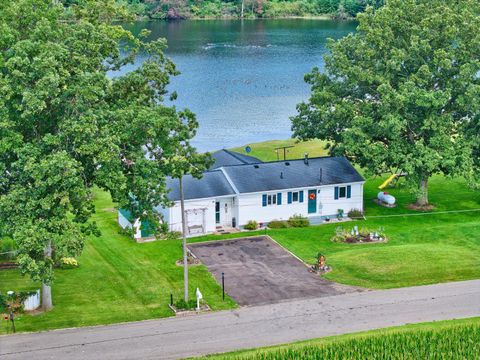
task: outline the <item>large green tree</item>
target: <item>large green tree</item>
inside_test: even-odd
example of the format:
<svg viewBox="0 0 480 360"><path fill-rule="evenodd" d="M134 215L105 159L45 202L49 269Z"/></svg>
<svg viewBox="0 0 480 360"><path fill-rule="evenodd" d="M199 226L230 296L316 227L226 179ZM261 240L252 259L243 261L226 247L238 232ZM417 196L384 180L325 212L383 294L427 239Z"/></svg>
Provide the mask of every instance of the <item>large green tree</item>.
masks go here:
<svg viewBox="0 0 480 360"><path fill-rule="evenodd" d="M154 206L167 203L165 177L177 173L176 160L179 154L201 166L203 159L189 143L196 130L197 124L193 113L164 105L164 97L176 97L167 91L170 76L178 74L174 64L163 55L165 41L143 42L144 34L137 38L113 21L128 15L111 0L78 0L66 9L58 1L44 0L0 1L0 232L17 240L19 251L18 261L22 272L42 283L42 301L45 309L52 308L51 285L54 278L54 265L63 257L80 255L86 235L99 232L89 216L94 212L92 188L97 186L110 191L114 199L132 211L133 215L158 225L158 217L153 210ZM111 78L108 74L133 61L140 52L144 58L142 65L129 73Z"/></svg>
<svg viewBox="0 0 480 360"><path fill-rule="evenodd" d="M409 183L414 184L418 206L428 205L428 180L433 174L458 175L474 178L474 165L478 158L478 131L480 91L480 3L476 0L391 0L378 10L370 9L358 15L359 25L356 33L329 43L330 55L326 56L325 72L315 68L305 79L312 87L312 98L298 106L298 115L292 119L294 135L302 139L317 138L327 140L331 145L331 153L345 155L363 167L376 174L398 170L408 173Z"/></svg>

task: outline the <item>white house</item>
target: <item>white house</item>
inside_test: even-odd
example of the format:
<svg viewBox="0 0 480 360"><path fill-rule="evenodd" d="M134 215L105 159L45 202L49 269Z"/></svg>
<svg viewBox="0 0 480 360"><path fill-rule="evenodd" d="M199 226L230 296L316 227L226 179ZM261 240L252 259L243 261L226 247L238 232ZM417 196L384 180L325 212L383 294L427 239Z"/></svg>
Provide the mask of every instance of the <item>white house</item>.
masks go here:
<svg viewBox="0 0 480 360"><path fill-rule="evenodd" d="M286 220L294 214L298 214L308 217L313 222L319 223L328 218L336 217L340 211L346 214L353 209L363 210L363 185L365 181L345 157L323 157L281 161L263 162L255 158L225 150L212 154L216 161L213 167L199 180L187 175L183 178L187 227L189 236L209 233L228 228L241 228L252 219L264 225L273 220ZM182 231L181 218L179 184L178 179L168 179L167 184L170 189L169 198L174 203L171 208L156 208L168 224L171 231ZM119 210L119 223L124 227L132 227L132 222L125 211ZM149 235L138 230L135 237L144 237ZM139 228L138 219L134 225Z"/></svg>

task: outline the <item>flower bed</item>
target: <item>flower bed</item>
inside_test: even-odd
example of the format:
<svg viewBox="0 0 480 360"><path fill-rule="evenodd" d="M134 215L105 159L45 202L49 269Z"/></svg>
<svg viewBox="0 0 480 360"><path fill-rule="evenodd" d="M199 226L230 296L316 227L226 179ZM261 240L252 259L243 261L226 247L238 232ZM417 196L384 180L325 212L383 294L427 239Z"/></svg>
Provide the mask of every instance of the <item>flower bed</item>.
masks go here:
<svg viewBox="0 0 480 360"><path fill-rule="evenodd" d="M193 255L193 253L189 251L187 251L187 263L189 266L194 265L200 265L201 263L199 259ZM178 266L182 266L183 268L184 263L184 259L182 258L178 260L177 259L176 264Z"/></svg>
<svg viewBox="0 0 480 360"><path fill-rule="evenodd" d="M176 316L191 315L206 312L211 310L209 306L205 302L201 301L200 304L200 309L197 309L197 304L196 300L192 299L189 300L188 303L181 299L172 304L168 305L170 309L174 312Z"/></svg>
<svg viewBox="0 0 480 360"><path fill-rule="evenodd" d="M365 228L358 229L358 226L354 226L350 231L346 230L344 227L340 226L336 228L335 233L331 240L338 243L347 243L351 244L362 243L370 243L383 242L388 241L383 227L373 230Z"/></svg>

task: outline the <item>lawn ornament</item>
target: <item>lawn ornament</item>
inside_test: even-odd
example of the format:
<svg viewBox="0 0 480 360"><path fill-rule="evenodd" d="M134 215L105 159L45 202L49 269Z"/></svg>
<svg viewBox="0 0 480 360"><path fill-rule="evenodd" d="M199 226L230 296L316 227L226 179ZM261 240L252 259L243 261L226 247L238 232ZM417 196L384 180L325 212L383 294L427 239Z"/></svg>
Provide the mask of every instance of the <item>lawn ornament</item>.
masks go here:
<svg viewBox="0 0 480 360"><path fill-rule="evenodd" d="M321 270L325 265L325 260L326 260L324 255L319 254L318 259L318 266Z"/></svg>
<svg viewBox="0 0 480 360"><path fill-rule="evenodd" d="M200 291L198 287L196 290L197 307L197 311L201 310L200 309L200 300L203 299L203 296Z"/></svg>

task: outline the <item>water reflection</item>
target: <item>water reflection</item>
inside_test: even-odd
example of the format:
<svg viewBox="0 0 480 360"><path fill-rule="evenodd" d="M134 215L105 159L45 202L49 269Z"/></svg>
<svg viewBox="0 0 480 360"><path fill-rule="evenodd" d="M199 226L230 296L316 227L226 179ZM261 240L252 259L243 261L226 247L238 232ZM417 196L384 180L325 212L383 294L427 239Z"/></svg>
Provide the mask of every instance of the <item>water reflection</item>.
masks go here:
<svg viewBox="0 0 480 360"><path fill-rule="evenodd" d="M326 52L325 46L327 38L339 38L355 30L356 23L350 22L339 22L320 20L297 20L246 20L242 21L218 20L167 22L137 22L132 27L132 31L137 32L144 28L151 30L151 38L165 37L168 42L167 54L173 59L182 74L172 79L170 89L177 91L179 95L176 105L180 108L187 107L197 114L200 125L194 144L202 151L234 146L256 141L287 138L291 136L289 116L294 115L296 105L309 96L309 87L303 80L304 74L310 71L313 66L323 67L322 55ZM128 71L132 67L128 67L123 70Z"/></svg>

